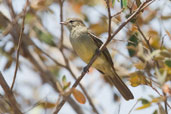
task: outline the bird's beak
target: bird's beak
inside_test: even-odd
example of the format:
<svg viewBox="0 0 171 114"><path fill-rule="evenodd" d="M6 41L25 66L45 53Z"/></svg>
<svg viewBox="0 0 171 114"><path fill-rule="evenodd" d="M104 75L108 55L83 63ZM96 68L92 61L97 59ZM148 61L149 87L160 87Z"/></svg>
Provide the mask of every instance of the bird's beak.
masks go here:
<svg viewBox="0 0 171 114"><path fill-rule="evenodd" d="M65 25L68 23L66 22L60 22L60 24Z"/></svg>

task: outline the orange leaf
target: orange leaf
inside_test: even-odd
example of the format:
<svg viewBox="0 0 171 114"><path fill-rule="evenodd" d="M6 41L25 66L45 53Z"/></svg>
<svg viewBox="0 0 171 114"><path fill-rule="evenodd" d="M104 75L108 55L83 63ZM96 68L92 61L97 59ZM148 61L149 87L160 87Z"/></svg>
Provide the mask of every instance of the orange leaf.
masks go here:
<svg viewBox="0 0 171 114"><path fill-rule="evenodd" d="M75 99L81 104L85 104L86 100L86 99L82 92L74 88L73 91L73 93L72 93Z"/></svg>

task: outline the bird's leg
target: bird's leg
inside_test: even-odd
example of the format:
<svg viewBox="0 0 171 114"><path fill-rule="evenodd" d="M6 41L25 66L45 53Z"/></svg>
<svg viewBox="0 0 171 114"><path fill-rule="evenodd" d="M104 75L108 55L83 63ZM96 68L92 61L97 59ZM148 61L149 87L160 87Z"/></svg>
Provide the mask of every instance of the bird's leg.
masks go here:
<svg viewBox="0 0 171 114"><path fill-rule="evenodd" d="M85 66L83 69L84 72L89 72L88 66Z"/></svg>

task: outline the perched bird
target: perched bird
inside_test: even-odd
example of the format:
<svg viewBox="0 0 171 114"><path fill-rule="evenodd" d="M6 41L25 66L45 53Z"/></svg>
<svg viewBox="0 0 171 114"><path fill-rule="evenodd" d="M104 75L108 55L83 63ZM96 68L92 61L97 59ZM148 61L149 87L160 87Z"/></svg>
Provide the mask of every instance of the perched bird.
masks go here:
<svg viewBox="0 0 171 114"><path fill-rule="evenodd" d="M85 25L82 20L81 20L77 18L70 18L63 22L61 22L61 24L66 25L70 32L70 41L72 45L72 46L76 53L84 62L89 63L89 62L97 49L103 44L101 40L99 40L96 36L89 32L88 28ZM107 49L108 48L105 48L98 57L92 65L94 67L103 74L108 77L108 78L116 87L124 98L127 100L133 99L134 97L130 90L128 88L120 78L116 72L113 65L112 59Z"/></svg>

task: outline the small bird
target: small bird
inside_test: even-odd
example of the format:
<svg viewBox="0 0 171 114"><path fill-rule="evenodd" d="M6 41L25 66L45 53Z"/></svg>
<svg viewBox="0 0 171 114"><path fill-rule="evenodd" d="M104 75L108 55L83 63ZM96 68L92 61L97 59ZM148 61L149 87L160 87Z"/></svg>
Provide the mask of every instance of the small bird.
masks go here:
<svg viewBox="0 0 171 114"><path fill-rule="evenodd" d="M103 43L103 42L90 32L81 19L75 18L70 18L63 22L61 22L61 24L66 25L70 32L70 41L72 45L72 46L76 53L82 60L88 64L95 52ZM133 99L134 97L130 90L128 88L120 78L116 72L114 67L113 64L112 59L106 47L97 58L93 64L91 65L94 67L99 71L105 75L116 87L123 97L127 100Z"/></svg>

